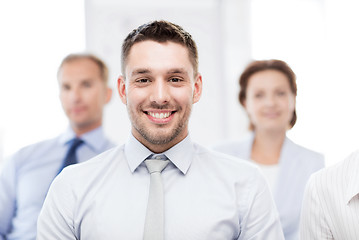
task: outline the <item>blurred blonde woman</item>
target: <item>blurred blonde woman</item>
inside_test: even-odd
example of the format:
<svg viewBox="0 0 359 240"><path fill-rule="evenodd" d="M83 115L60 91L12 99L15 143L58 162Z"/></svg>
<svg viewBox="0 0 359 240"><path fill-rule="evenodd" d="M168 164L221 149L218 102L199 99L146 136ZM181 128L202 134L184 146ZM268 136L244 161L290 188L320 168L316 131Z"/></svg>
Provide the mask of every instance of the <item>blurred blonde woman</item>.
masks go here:
<svg viewBox="0 0 359 240"><path fill-rule="evenodd" d="M288 240L299 239L299 223L303 194L306 183L311 174L324 167L324 159L323 155L303 147L296 144L286 137L286 132L295 125L297 117L295 108L297 91L296 77L293 71L284 61L276 60L264 60L262 61L253 61L248 65L240 77L239 82L240 86L239 101L246 111L249 117L251 134L242 141L225 142L214 147L214 149L243 159L250 160L261 168L269 183L276 203L285 237Z"/></svg>

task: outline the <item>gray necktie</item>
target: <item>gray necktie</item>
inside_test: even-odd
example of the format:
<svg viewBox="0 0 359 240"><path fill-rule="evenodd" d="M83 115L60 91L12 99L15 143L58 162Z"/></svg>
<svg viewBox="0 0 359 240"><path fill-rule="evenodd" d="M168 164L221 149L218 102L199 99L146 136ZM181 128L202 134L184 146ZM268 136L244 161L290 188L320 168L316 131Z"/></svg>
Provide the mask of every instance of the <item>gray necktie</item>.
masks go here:
<svg viewBox="0 0 359 240"><path fill-rule="evenodd" d="M144 161L150 174L150 186L146 217L144 231L144 240L164 240L164 198L162 180L161 175L161 171L168 165L169 161L165 155L155 155L152 157L156 159L148 159Z"/></svg>

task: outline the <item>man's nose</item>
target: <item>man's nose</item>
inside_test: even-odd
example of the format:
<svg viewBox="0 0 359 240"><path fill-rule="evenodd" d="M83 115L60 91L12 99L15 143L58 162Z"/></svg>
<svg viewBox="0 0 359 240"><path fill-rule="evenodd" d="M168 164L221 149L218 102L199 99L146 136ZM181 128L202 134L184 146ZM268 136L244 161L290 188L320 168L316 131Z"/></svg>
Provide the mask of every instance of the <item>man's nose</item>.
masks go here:
<svg viewBox="0 0 359 240"><path fill-rule="evenodd" d="M71 101L75 102L80 100L81 98L81 90L78 88L72 88L70 94Z"/></svg>
<svg viewBox="0 0 359 240"><path fill-rule="evenodd" d="M152 91L150 97L150 101L161 105L166 103L169 101L170 97L170 89L166 81L162 79L160 79L155 81L152 87Z"/></svg>

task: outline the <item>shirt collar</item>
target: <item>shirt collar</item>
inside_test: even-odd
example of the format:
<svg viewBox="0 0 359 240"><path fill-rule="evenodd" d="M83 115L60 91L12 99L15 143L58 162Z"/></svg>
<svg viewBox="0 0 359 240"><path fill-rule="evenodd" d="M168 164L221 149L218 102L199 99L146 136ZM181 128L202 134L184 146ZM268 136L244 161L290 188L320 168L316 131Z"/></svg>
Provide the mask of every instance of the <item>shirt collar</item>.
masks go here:
<svg viewBox="0 0 359 240"><path fill-rule="evenodd" d="M347 171L344 168L344 172L347 172L345 178L346 176L348 180L348 182L346 194L346 200L347 204L349 204L351 200L357 196L359 196L359 173L358 175L359 169L359 157L356 153L355 157L349 159L350 162L349 163L345 165L348 169Z"/></svg>
<svg viewBox="0 0 359 240"><path fill-rule="evenodd" d="M104 144L106 144L106 139L103 130L102 126L101 126L97 128L81 135L80 137L84 142L85 144L96 151L100 151L103 147ZM69 126L63 134L61 135L59 140L61 144L67 144L73 139L76 137L76 133L74 132L70 126Z"/></svg>
<svg viewBox="0 0 359 240"><path fill-rule="evenodd" d="M194 147L189 135L186 138L171 148L164 152L163 152L174 165L184 174L186 174L189 168L193 158L194 152ZM126 158L130 167L130 171L134 172L139 165L151 154L154 154L141 143L131 134L130 135L125 145L125 150L124 148Z"/></svg>

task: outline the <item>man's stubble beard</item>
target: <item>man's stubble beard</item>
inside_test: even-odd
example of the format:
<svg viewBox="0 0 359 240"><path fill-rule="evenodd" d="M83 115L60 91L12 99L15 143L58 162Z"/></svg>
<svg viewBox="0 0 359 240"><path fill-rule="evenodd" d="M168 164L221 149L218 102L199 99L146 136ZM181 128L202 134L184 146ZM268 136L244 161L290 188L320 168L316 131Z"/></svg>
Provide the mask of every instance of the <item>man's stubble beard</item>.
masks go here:
<svg viewBox="0 0 359 240"><path fill-rule="evenodd" d="M135 119L135 114L128 107L128 112L132 126L143 138L144 139L151 144L156 145L165 145L172 142L175 139L185 130L188 125L189 119L191 112L192 108L191 104L187 109L187 110L176 126L172 129L170 133L163 136L158 136L158 133L154 132L153 132L147 128L142 124ZM150 106L154 109L171 109L170 107L166 106L158 106L154 104ZM177 109L175 114L179 114L182 110L181 106L176 108ZM141 112L141 106L135 111ZM161 131L161 129L158 130Z"/></svg>

